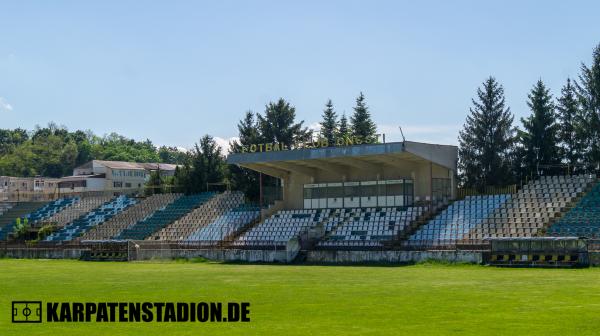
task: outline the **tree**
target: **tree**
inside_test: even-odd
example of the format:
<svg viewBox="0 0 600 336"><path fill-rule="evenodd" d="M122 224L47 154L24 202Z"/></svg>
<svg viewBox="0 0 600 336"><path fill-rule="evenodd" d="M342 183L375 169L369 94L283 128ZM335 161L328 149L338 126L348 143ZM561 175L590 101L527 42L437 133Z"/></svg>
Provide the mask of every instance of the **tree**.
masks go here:
<svg viewBox="0 0 600 336"><path fill-rule="evenodd" d="M235 165L228 165L228 179L233 189L243 191L246 196L253 201L258 201L259 197L259 174L255 171ZM258 143L260 139L257 122L256 122L254 113L251 111L247 111L243 119L238 124L238 135L239 139L231 142L230 147L233 152L239 152L241 146L247 146Z"/></svg>
<svg viewBox="0 0 600 336"><path fill-rule="evenodd" d="M351 135L360 137L363 139L374 139L376 134L376 125L371 119L370 113L367 106L366 107L365 98L361 91L359 96L356 100L356 105L354 108L354 113L351 117L351 123L352 127L351 131Z"/></svg>
<svg viewBox="0 0 600 336"><path fill-rule="evenodd" d="M181 164L185 161L186 155L185 151L180 149L176 147L161 146L158 150L158 156L161 163L177 164Z"/></svg>
<svg viewBox="0 0 600 336"><path fill-rule="evenodd" d="M203 172L205 175L205 179L206 183L222 183L225 175L225 160L220 147L215 141L213 137L209 135L205 135L200 140L199 146L204 162L204 168Z"/></svg>
<svg viewBox="0 0 600 336"><path fill-rule="evenodd" d="M187 155L186 159L181 166L177 166L174 173L173 180L173 185L175 188L175 192L190 194L192 193L192 186L190 178L192 169L191 164L191 155Z"/></svg>
<svg viewBox="0 0 600 336"><path fill-rule="evenodd" d="M539 172L538 165L556 165L560 162L558 153L557 140L558 126L555 121L556 117L554 107L552 95L540 78L534 86L528 96L529 100L527 103L532 113L528 118L521 118L524 130L520 132L520 137L524 151L523 165L527 174L534 172ZM556 167L543 169L548 172L552 173L561 172Z"/></svg>
<svg viewBox="0 0 600 336"><path fill-rule="evenodd" d="M593 50L593 57L591 67L582 63L581 68L581 73L579 77L579 82L575 83L578 98L581 108L583 124L581 130L585 156L584 160L587 165L588 169L596 169L600 164L600 44Z"/></svg>
<svg viewBox="0 0 600 336"><path fill-rule="evenodd" d="M311 133L307 128L303 127L303 121L296 123L295 118L295 108L281 97L276 103L270 102L265 108L264 116L257 115L258 128L260 133L261 140L266 143L271 142L275 142L282 143L291 148L295 143L309 140L311 137Z"/></svg>
<svg viewBox="0 0 600 336"><path fill-rule="evenodd" d="M346 116L345 113L344 113L340 119L340 123L337 136L338 138L342 138L346 137L350 135L350 131L348 125L348 121Z"/></svg>
<svg viewBox="0 0 600 336"><path fill-rule="evenodd" d="M146 185L150 190L150 194L159 194L163 192L162 188L163 182L162 178L159 172L160 171L151 171L148 181L147 180Z"/></svg>
<svg viewBox="0 0 600 336"><path fill-rule="evenodd" d="M159 157L156 148L150 140L138 141L130 139L115 133L112 133L101 138L95 140L92 145L92 155L93 159L135 162L159 162Z"/></svg>
<svg viewBox="0 0 600 336"><path fill-rule="evenodd" d="M482 87L477 89L477 100L472 99L473 106L459 135L459 167L461 183L466 187L482 188L487 185L500 186L509 184L514 181L511 172L511 159L513 154L515 141L515 130L512 125L514 118L509 108L505 106L504 88L491 76L482 83Z"/></svg>
<svg viewBox="0 0 600 336"><path fill-rule="evenodd" d="M321 126L321 137L327 139L329 146L334 146L336 140L338 132L337 115L333 108L333 104L330 98L325 105L325 109L322 116L323 120L320 124Z"/></svg>
<svg viewBox="0 0 600 336"><path fill-rule="evenodd" d="M582 128L582 124L580 109L576 89L569 77L566 84L561 91L561 96L557 100L556 108L557 112L557 118L559 121L558 139L560 147L560 156L563 162L573 166L581 165L582 155L582 148L581 144L583 140L581 132Z"/></svg>
<svg viewBox="0 0 600 336"><path fill-rule="evenodd" d="M29 140L29 136L26 130L18 128L13 130L5 129L0 129L0 156L8 154L12 151L17 147L21 145L28 140Z"/></svg>
<svg viewBox="0 0 600 336"><path fill-rule="evenodd" d="M188 194L206 191L208 183L222 183L225 175L225 160L220 148L215 141L213 137L209 135L205 135L200 140L200 142L195 144L193 150L191 151L189 160L184 163L183 168L176 169L175 176L173 180L177 188Z"/></svg>
<svg viewBox="0 0 600 336"><path fill-rule="evenodd" d="M60 177L71 174L74 167L94 159L142 162L157 162L161 160L161 155L165 155L165 150L159 151L150 140L138 141L113 133L100 138L89 131L80 131L71 132L66 128L50 122L46 127L37 126L31 133L23 129L5 130L0 130L0 175L5 175L21 177L28 177L39 175L50 177ZM177 151L171 147L166 149L172 161L183 160L185 154Z"/></svg>

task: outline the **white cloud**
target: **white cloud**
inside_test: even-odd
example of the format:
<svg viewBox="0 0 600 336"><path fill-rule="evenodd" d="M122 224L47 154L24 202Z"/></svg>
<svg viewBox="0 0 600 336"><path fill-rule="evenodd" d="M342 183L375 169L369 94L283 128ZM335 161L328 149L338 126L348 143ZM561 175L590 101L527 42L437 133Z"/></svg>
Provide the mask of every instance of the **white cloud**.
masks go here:
<svg viewBox="0 0 600 336"><path fill-rule="evenodd" d="M234 140L239 140L239 137L231 137L226 139L224 138L218 137L214 137L215 142L219 145L223 154L226 155L229 153L230 149L230 142Z"/></svg>
<svg viewBox="0 0 600 336"><path fill-rule="evenodd" d="M308 127L308 129L313 131L315 133L319 133L321 129L321 124L318 122L313 122L315 123L311 123Z"/></svg>
<svg viewBox="0 0 600 336"><path fill-rule="evenodd" d="M402 125L402 130L407 141L425 142L430 143L456 145L458 142L457 137L462 125L442 124L426 124L424 125ZM379 125L379 132L386 134L386 142L399 141L403 139L400 131L398 125Z"/></svg>
<svg viewBox="0 0 600 336"><path fill-rule="evenodd" d="M12 111L13 109L12 105L11 105L2 97L0 97L0 112L8 111Z"/></svg>

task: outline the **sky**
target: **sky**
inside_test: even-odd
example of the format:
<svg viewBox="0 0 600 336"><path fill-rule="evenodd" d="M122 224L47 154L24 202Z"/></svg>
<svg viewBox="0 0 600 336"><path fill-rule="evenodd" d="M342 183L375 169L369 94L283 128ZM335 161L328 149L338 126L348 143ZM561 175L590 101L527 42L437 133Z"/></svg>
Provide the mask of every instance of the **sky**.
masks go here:
<svg viewBox="0 0 600 336"><path fill-rule="evenodd" d="M506 99L519 126L520 118L528 115L527 95L537 79L542 79L556 97L568 77L577 78L582 61L589 64L594 47L600 43L600 2L594 1L272 1L42 1L0 0L0 128L32 128L54 122L71 130L88 129L100 135L115 132L140 140L151 139L155 144L190 148L203 134L210 134L223 143L237 135L236 125L247 110L262 112L268 102L283 97L296 107L297 118L314 127L320 120L326 99L332 99L337 112L350 115L358 93L363 92L375 122L388 141L401 141L398 125L402 127L406 140L448 144L455 144L478 86L491 74L505 87Z"/></svg>

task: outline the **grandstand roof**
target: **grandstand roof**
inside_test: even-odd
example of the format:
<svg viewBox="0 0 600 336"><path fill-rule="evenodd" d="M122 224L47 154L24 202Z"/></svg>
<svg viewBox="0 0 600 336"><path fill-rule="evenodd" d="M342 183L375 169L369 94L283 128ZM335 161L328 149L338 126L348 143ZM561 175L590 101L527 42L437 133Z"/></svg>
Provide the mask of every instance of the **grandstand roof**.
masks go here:
<svg viewBox="0 0 600 336"><path fill-rule="evenodd" d="M291 171L302 172L308 174L317 170L331 170L337 167L349 167L361 169L376 169L382 165L399 166L407 161L420 162L431 162L455 171L457 160L457 147L449 145L430 144L406 141L390 143L332 147L309 149L301 149L265 152L245 153L231 153L226 160L230 164L235 164L271 175L278 176Z"/></svg>

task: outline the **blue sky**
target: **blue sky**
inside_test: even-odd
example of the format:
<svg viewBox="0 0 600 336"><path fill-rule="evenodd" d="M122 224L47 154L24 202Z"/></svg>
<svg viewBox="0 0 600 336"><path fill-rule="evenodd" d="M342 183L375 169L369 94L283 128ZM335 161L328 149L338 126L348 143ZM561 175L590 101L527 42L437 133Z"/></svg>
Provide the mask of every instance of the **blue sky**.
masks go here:
<svg viewBox="0 0 600 336"><path fill-rule="evenodd" d="M326 99L331 98L338 112L351 113L355 97L363 90L375 121L390 140L400 140L396 125L402 125L408 140L455 144L476 89L487 76L493 75L504 85L508 103L517 119L529 113L526 104L527 92L542 77L556 97L567 77L577 77L581 62L590 63L592 50L600 41L600 3L569 1L411 1L208 1L2 1L0 7L0 128L24 127L29 129L53 121L72 129L90 129L99 134L116 132L138 139L148 138L157 144L189 147L206 133L225 140L236 135L236 124L246 110L262 111L268 101L283 97L296 106L298 118L310 125L319 122Z"/></svg>

